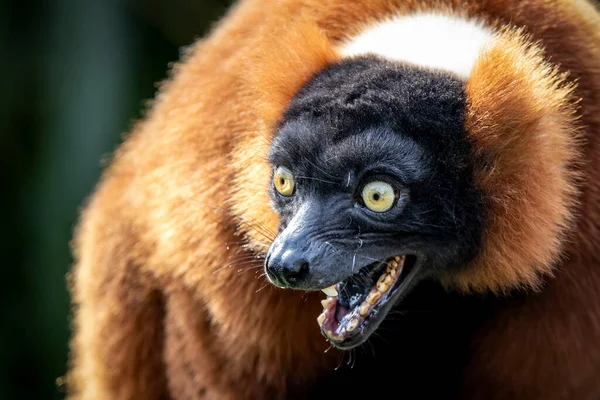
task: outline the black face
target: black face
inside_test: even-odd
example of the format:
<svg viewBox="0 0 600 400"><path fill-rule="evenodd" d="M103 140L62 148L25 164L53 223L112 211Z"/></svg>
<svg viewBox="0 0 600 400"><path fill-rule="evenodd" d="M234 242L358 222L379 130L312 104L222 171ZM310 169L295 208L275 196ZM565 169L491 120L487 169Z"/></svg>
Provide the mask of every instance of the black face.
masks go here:
<svg viewBox="0 0 600 400"><path fill-rule="evenodd" d="M474 187L469 145L464 125L465 96L463 82L449 75L411 68L372 57L363 57L343 61L320 73L294 98L284 116L272 144L269 157L274 173L271 193L274 207L281 215L279 234L269 250L265 264L268 277L277 286L307 290L324 289L329 295L319 320L323 334L337 347L348 348L364 342L394 305L420 280L435 276L441 270L460 267L477 253L480 243L483 215L481 196Z"/></svg>

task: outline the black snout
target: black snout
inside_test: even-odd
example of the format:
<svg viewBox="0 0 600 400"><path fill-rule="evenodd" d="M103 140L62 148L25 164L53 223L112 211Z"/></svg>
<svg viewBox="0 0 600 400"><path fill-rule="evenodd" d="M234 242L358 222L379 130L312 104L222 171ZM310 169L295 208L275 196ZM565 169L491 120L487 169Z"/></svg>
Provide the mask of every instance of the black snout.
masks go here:
<svg viewBox="0 0 600 400"><path fill-rule="evenodd" d="M279 286L286 287L293 287L304 281L308 277L310 267L309 262L304 255L300 251L279 249L268 255L266 262L266 271L273 283Z"/></svg>

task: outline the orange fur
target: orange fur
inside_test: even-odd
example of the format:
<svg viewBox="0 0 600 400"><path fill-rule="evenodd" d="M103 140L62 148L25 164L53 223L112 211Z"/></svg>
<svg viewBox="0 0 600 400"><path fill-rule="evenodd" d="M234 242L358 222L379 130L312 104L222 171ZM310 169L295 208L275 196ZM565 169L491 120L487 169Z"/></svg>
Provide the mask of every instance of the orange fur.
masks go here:
<svg viewBox="0 0 600 400"><path fill-rule="evenodd" d="M484 194L488 216L484 237L483 251L471 264L458 273L448 273L443 280L449 285L455 285L464 290L503 291L521 286L537 288L542 274L550 273L561 253L564 235L570 221L575 199L575 162L578 156L574 106L571 102L574 88L556 68L544 61L542 50L528 43L519 31L508 30L478 59L467 85L468 102L467 127L476 152L473 156L476 161L476 183Z"/></svg>
<svg viewBox="0 0 600 400"><path fill-rule="evenodd" d="M77 262L73 275L74 333L68 386L71 398L119 399L142 398L212 399L279 398L301 393L319 377L330 375L337 361L337 352L322 353L327 347L318 330L319 295L274 289L260 275L261 258L276 230L278 218L271 209L266 191L270 170L265 158L274 126L290 98L316 72L338 59L334 47L369 23L390 15L425 10L440 10L478 18L499 30L499 41L480 58L467 87L469 106L467 121L476 153L478 186L485 192L490 212L482 255L458 274L442 277L447 286L467 290L502 292L518 286L540 287L541 276L556 266L555 279L546 279L541 294L505 303L477 333L462 389L464 398L566 398L575 394L582 399L600 396L600 386L590 378L600 364L600 270L600 180L596 169L600 159L600 17L590 4L582 0L379 0L348 2L344 0L247 0L241 1L207 38L199 42L174 70L173 78L163 86L149 114L135 129L116 155L83 213L73 246ZM584 143L579 154L572 120L578 98L579 135Z"/></svg>

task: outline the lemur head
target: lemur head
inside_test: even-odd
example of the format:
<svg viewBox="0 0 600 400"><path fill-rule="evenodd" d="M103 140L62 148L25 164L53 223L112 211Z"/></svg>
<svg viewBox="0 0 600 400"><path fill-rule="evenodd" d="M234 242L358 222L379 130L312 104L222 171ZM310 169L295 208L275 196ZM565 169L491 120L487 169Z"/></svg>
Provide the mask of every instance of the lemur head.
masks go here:
<svg viewBox="0 0 600 400"><path fill-rule="evenodd" d="M296 95L283 117L270 149L269 159L273 169L271 195L274 208L281 215L279 233L267 255L266 270L270 280L278 286L300 289L319 289L336 285L338 295L327 302L323 325L324 332L334 340L343 335L345 346L367 336L380 320L413 284L444 269L458 268L473 259L480 247L482 227L485 216L481 192L475 187L464 115L466 103L463 82L447 74L426 71L388 62L376 57L361 57L337 63L320 73ZM352 335L358 329L362 335Z"/></svg>
<svg viewBox="0 0 600 400"><path fill-rule="evenodd" d="M421 280L434 279L450 289L502 292L518 287L538 287L541 276L550 272L561 252L561 245L571 216L574 194L573 162L576 156L571 99L572 88L544 59L540 50L528 43L520 32L508 30L497 34L493 42L477 59L468 77L437 69L430 69L369 55L334 60L325 67L319 67L289 99L275 126L268 150L270 203L278 216L278 234L266 252L265 269L269 280L278 287L305 290L323 290L328 296L318 320L323 334L337 347L350 348L363 343L389 313Z"/></svg>

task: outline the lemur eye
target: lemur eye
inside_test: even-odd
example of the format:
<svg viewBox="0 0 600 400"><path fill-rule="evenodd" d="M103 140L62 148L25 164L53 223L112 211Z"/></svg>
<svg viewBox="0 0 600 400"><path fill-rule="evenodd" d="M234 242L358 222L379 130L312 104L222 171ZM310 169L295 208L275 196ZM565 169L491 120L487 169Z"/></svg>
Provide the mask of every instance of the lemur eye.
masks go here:
<svg viewBox="0 0 600 400"><path fill-rule="evenodd" d="M288 197L293 195L295 187L295 182L293 174L287 169L283 167L278 167L275 171L273 181L277 192L283 196Z"/></svg>
<svg viewBox="0 0 600 400"><path fill-rule="evenodd" d="M389 183L381 181L372 181L365 185L362 190L362 200L365 206L370 210L376 212L385 212L392 208L396 199L396 195L393 187Z"/></svg>

